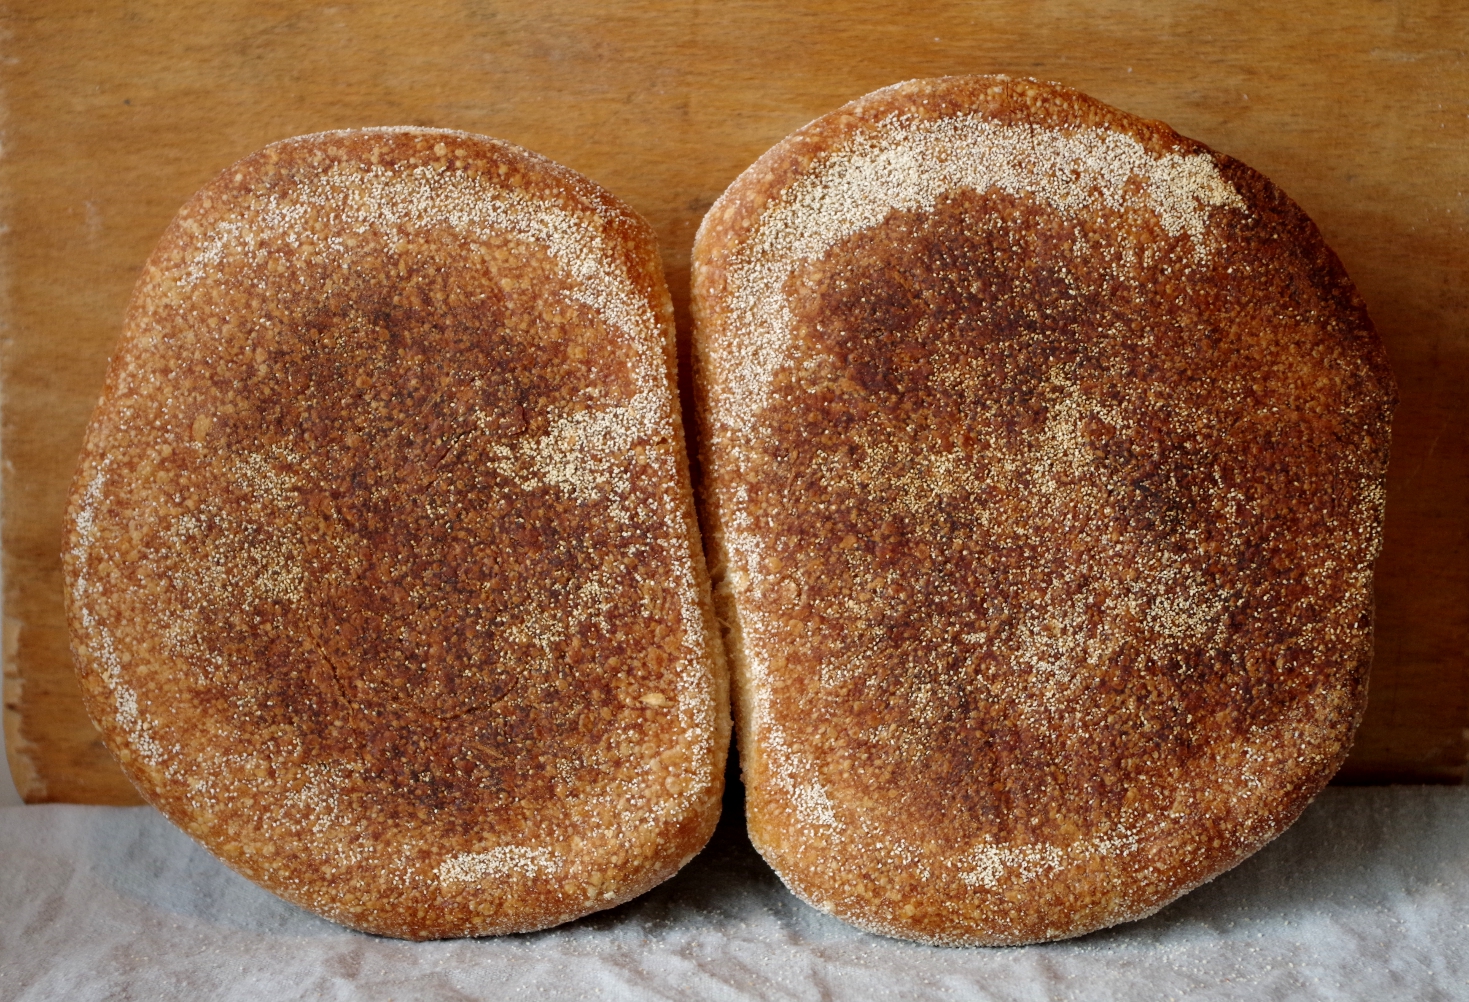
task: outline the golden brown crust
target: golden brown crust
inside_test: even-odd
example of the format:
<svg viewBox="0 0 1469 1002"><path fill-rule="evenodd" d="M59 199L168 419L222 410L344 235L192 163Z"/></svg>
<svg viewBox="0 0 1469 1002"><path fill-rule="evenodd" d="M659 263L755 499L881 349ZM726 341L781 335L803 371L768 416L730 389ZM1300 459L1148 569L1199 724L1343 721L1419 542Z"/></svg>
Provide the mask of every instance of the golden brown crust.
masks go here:
<svg viewBox="0 0 1469 1002"><path fill-rule="evenodd" d="M1395 389L1381 344L1347 276L1308 218L1262 175L1199 144L1054 84L977 76L908 82L868 95L787 137L736 181L707 215L694 250L695 370L704 446L707 547L729 643L751 837L782 878L805 899L869 930L940 944L1019 943L1075 935L1147 914L1239 861L1285 828L1341 764L1364 705L1371 644L1371 566L1380 546L1384 472Z"/></svg>
<svg viewBox="0 0 1469 1002"><path fill-rule="evenodd" d="M629 899L668 877L704 844L718 817L728 730L727 689L692 506L673 372L672 312L650 227L622 204L577 174L501 141L431 129L379 129L301 137L273 145L230 168L181 210L143 272L86 444L70 504L65 559L74 650L89 708L119 762L148 799L235 869L288 899L359 929L415 939L539 929Z"/></svg>

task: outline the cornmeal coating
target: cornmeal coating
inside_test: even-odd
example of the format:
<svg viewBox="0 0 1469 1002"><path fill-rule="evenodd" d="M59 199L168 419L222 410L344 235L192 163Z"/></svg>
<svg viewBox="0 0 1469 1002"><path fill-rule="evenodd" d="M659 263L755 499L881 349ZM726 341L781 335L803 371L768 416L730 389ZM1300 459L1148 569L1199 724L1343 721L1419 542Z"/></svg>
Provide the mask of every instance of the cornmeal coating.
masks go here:
<svg viewBox="0 0 1469 1002"><path fill-rule="evenodd" d="M86 443L69 506L65 561L72 642L88 706L115 757L146 798L238 872L291 901L361 930L414 939L534 930L624 902L669 877L705 843L718 817L728 736L727 684L695 519L675 388L672 312L650 226L624 205L577 173L506 143L462 133L404 127L320 134L279 142L229 168L183 207L144 269Z"/></svg>
<svg viewBox="0 0 1469 1002"><path fill-rule="evenodd" d="M1363 710L1372 644L1372 565L1380 547L1394 383L1381 342L1343 268L1306 215L1264 176L1160 124L1131 116L1062 86L993 76L901 82L836 110L783 140L741 176L707 213L694 250L695 375L702 426L708 550L735 677L736 721L752 840L789 886L807 901L865 929L934 944L1017 944L1072 936L1149 914L1257 850L1291 823L1342 763Z"/></svg>

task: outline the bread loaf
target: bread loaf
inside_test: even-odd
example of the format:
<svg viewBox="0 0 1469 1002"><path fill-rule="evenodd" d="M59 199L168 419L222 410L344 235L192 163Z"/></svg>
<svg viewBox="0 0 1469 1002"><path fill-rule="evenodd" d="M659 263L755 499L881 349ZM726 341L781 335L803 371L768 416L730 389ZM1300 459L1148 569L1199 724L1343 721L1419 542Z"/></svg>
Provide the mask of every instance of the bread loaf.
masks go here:
<svg viewBox="0 0 1469 1002"><path fill-rule="evenodd" d="M1304 213L1265 177L1205 146L1060 86L994 76L911 81L869 94L788 136L735 181L705 216L694 250L695 363L707 488L706 538L722 619L727 619L750 836L784 881L805 900L868 930L935 944L1016 944L1072 936L1146 915L1240 861L1287 827L1343 761L1364 706L1372 633L1372 563L1379 549L1394 384L1381 343L1343 268Z"/></svg>
<svg viewBox="0 0 1469 1002"><path fill-rule="evenodd" d="M504 142L455 132L408 128L318 134L277 143L229 168L184 206L143 271L86 442L70 503L64 559L73 647L88 707L116 758L147 799L236 870L289 900L358 929L411 939L535 930L628 900L671 875L705 843L718 816L728 730L726 685L693 511L673 375L672 312L650 227L622 203L574 172Z"/></svg>

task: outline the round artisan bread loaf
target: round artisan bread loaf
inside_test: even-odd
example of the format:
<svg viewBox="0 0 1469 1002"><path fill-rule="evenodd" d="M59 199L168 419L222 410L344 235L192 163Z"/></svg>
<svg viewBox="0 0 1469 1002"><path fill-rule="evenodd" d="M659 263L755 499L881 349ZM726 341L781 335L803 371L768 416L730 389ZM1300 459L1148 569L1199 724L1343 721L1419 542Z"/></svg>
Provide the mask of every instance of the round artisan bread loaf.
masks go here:
<svg viewBox="0 0 1469 1002"><path fill-rule="evenodd" d="M358 929L415 939L538 929L625 901L670 876L706 842L718 815L728 734L726 682L693 509L675 389L671 307L649 225L577 173L507 143L456 132L403 128L317 134L277 143L229 168L184 206L144 269L86 441L69 508L64 559L73 647L89 709L117 760L147 799L236 870L289 900Z"/></svg>
<svg viewBox="0 0 1469 1002"><path fill-rule="evenodd" d="M1380 342L1348 277L1307 216L1262 175L1193 141L1060 86L994 76L906 82L871 94L790 135L745 172L707 213L694 249L695 381L700 395L709 554L735 675L736 719L752 840L791 888L808 901L868 930L938 944L1014 944L1071 936L1146 915L1245 858L1288 826L1341 764L1363 709L1371 650L1372 564L1379 550L1394 383Z"/></svg>

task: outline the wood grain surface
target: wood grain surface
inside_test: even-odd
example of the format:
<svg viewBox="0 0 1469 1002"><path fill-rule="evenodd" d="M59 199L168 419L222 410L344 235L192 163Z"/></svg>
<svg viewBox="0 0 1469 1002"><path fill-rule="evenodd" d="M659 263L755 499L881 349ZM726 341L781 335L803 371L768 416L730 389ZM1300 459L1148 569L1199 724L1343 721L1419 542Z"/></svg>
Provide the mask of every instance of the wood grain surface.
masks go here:
<svg viewBox="0 0 1469 1002"><path fill-rule="evenodd" d="M238 158L278 138L325 129L391 124L448 126L511 140L584 172L630 203L655 225L685 332L689 249L702 212L740 171L790 130L860 94L903 78L995 71L1061 81L1134 113L1158 118L1268 174L1312 215L1355 279L1387 343L1401 386L1389 488L1387 546L1378 566L1378 643L1369 710L1343 779L1462 781L1469 721L1469 543L1464 536L1469 509L1469 226L1469 6L1460 3L1310 2L1304 4L1161 2L801 3L371 2L331 7L265 2L34 2L9 3L3 14L1 208L3 215L4 426L5 730L11 769L28 801L136 802L83 713L68 656L60 594L59 520L81 440L136 274L172 214L197 187Z"/></svg>

